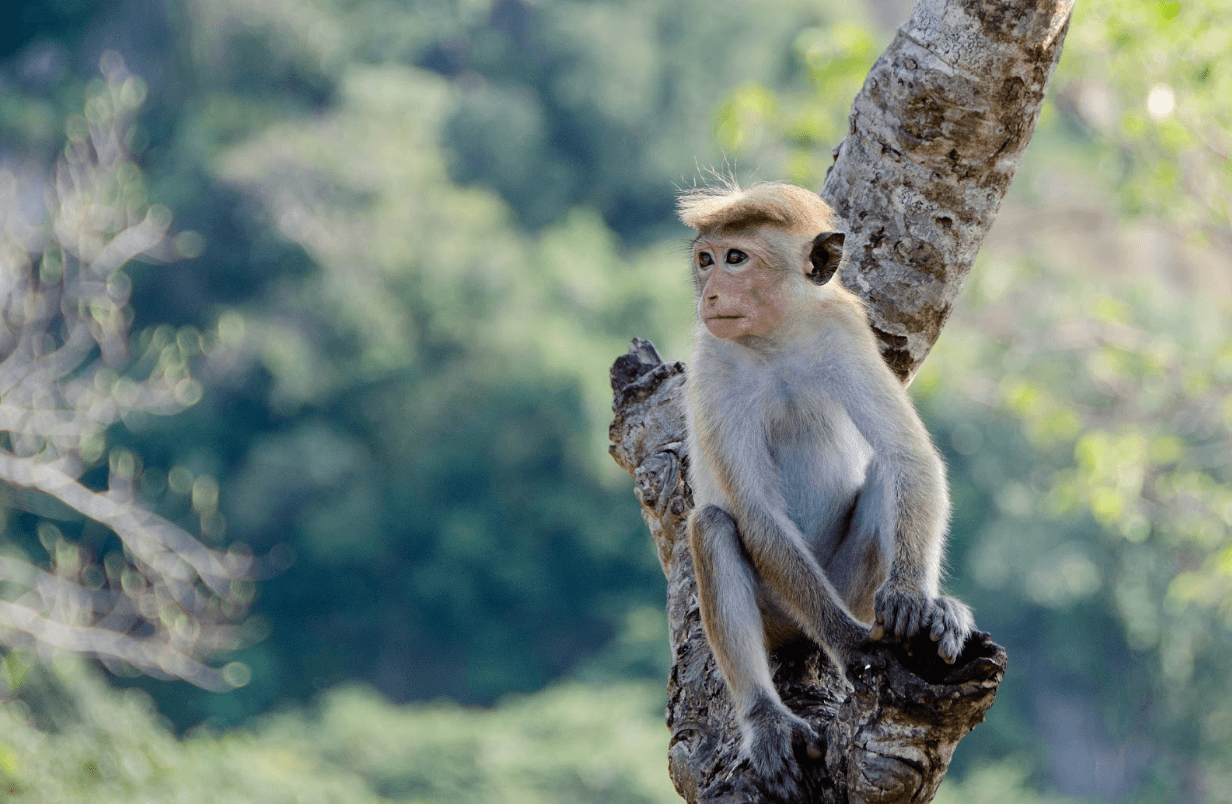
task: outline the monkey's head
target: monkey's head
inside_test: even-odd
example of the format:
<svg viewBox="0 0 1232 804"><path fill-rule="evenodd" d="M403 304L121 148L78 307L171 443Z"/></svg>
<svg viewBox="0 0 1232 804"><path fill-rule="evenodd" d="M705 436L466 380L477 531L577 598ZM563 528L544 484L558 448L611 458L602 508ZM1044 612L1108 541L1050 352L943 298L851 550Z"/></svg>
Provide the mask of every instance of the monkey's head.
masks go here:
<svg viewBox="0 0 1232 804"><path fill-rule="evenodd" d="M692 268L697 294L698 315L713 336L727 341L769 337L790 321L807 299L816 297L828 285L838 286L836 275L842 263L844 236L830 207L814 193L786 183L768 182L741 189L733 183L690 191L678 198L679 219L699 233L692 246Z"/></svg>

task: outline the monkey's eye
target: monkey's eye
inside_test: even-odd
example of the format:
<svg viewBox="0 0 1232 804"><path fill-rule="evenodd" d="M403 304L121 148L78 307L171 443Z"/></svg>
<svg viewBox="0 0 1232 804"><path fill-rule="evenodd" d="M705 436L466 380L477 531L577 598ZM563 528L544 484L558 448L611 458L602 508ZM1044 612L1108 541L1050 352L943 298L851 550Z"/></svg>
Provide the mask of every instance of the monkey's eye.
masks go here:
<svg viewBox="0 0 1232 804"><path fill-rule="evenodd" d="M738 249L732 249L727 252L726 262L730 265L738 265L742 264L748 260L748 255L744 252Z"/></svg>
<svg viewBox="0 0 1232 804"><path fill-rule="evenodd" d="M710 252L706 251L698 252L697 261L700 268L708 268L714 264L714 259Z"/></svg>

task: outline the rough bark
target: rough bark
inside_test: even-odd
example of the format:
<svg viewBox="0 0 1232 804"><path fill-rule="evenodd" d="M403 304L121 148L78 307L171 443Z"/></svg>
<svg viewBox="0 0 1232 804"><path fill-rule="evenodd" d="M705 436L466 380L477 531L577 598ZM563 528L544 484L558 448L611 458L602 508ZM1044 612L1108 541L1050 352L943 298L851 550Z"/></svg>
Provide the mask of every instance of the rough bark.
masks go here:
<svg viewBox="0 0 1232 804"><path fill-rule="evenodd" d="M843 283L869 301L870 317L888 363L904 381L914 373L938 337L1019 164L1034 127L1068 27L1073 0L917 0L912 16L875 64L853 104L849 133L840 146L820 194L849 224Z"/></svg>
<svg viewBox="0 0 1232 804"><path fill-rule="evenodd" d="M840 146L821 194L849 224L844 282L869 302L871 320L888 364L908 382L937 338L1015 172L1033 130L1068 26L1073 0L917 0L912 16L874 66L854 103L849 134ZM805 763L800 802L928 802L935 796L957 742L984 718L1006 668L1006 652L985 634L976 635L952 667L935 658L935 645L879 645L872 663L845 679L813 645L796 645L774 653L775 679L786 704L816 725L827 741L823 759ZM650 343L637 340L612 368L615 418L610 429L612 457L631 474L667 580L668 611L674 664L669 682L670 772L679 793L689 802L770 802L738 755L738 735L727 692L702 630L684 524L691 509L682 390L687 377L682 362L664 363Z"/></svg>

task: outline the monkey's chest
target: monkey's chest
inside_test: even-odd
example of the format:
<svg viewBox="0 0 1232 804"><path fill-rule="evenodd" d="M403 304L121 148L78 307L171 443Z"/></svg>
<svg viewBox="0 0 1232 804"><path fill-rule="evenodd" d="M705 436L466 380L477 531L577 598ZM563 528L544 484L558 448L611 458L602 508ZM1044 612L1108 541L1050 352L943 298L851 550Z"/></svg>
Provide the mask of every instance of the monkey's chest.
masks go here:
<svg viewBox="0 0 1232 804"><path fill-rule="evenodd" d="M842 406L832 399L816 393L806 396L796 391L787 383L780 383L766 395L765 419L766 439L788 515L808 538L825 542L842 536L835 531L843 522L856 495L864 483L872 450L858 431Z"/></svg>

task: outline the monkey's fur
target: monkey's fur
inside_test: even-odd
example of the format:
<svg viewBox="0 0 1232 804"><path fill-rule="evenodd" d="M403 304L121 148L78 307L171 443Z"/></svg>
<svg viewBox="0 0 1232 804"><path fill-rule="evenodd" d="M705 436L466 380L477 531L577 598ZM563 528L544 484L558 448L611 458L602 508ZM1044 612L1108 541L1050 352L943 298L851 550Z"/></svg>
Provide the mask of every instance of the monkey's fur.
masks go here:
<svg viewBox="0 0 1232 804"><path fill-rule="evenodd" d="M811 727L783 704L772 683L767 651L801 635L817 642L842 669L858 656L860 643L888 635L902 640L928 628L944 660L954 662L974 624L968 607L939 593L940 566L950 507L943 463L899 381L881 359L861 301L839 281L844 236L831 209L815 194L785 183L762 183L743 189L731 183L684 193L677 204L681 221L698 231L692 247L698 318L688 384L690 479L696 506L689 525L703 625L741 721L744 752L773 793L789 795L799 772L792 745L818 756L819 742Z"/></svg>

